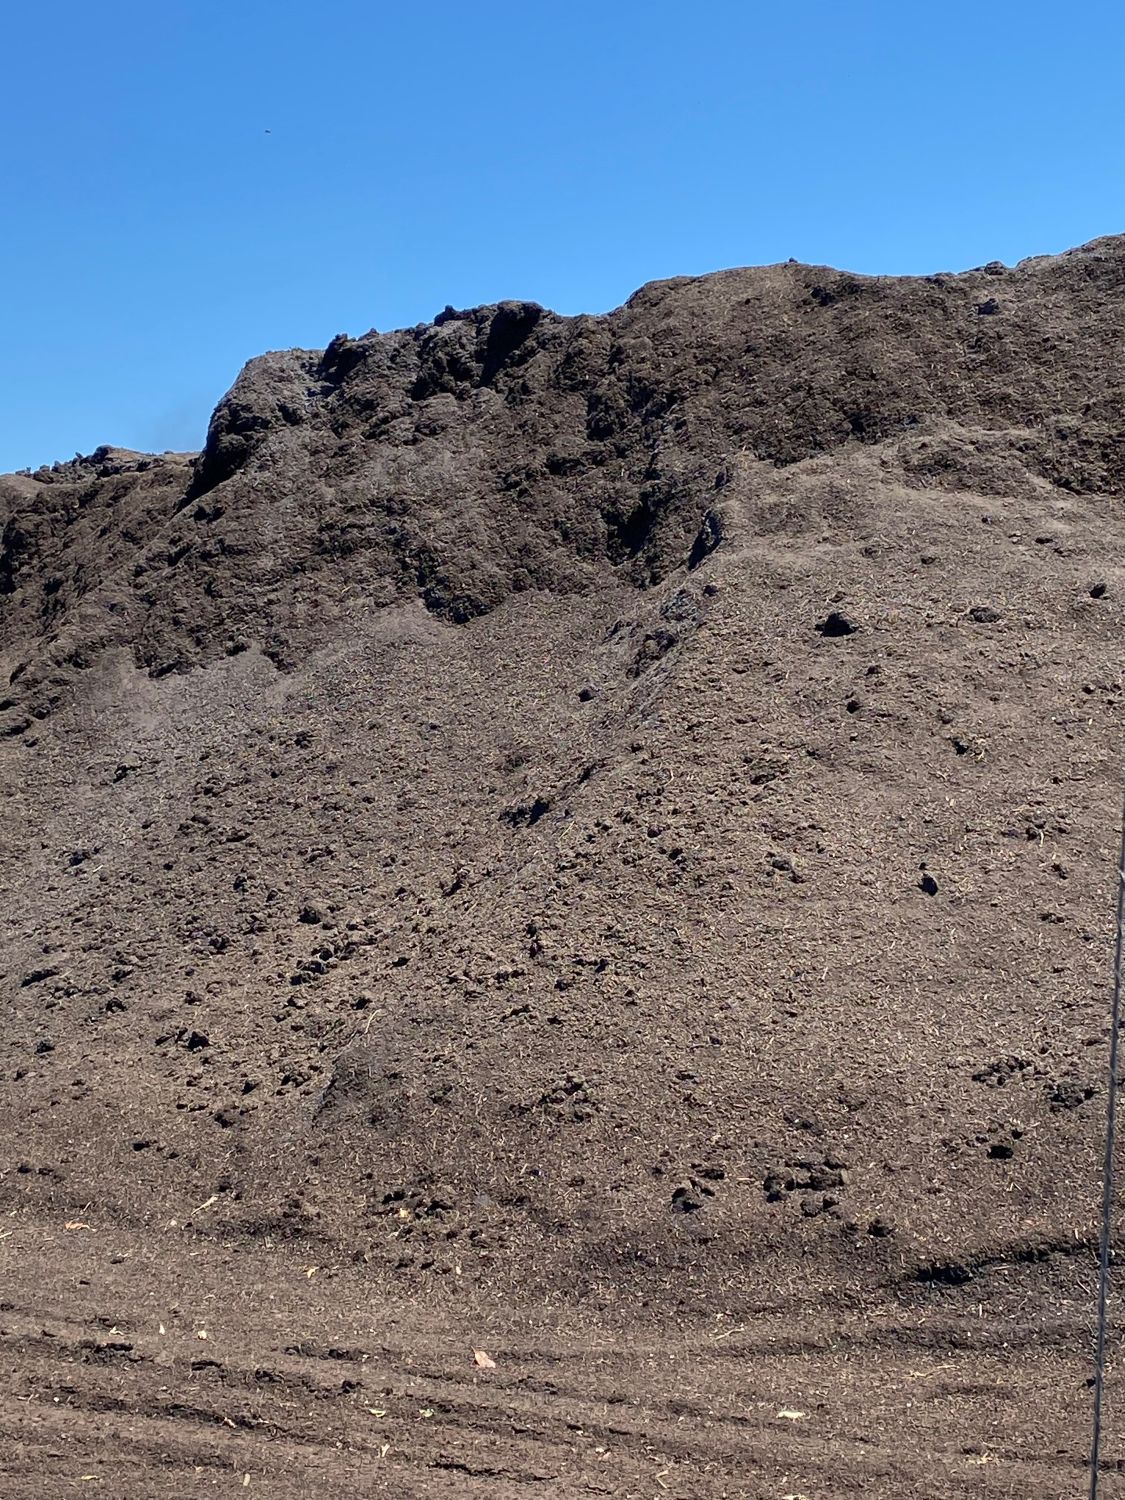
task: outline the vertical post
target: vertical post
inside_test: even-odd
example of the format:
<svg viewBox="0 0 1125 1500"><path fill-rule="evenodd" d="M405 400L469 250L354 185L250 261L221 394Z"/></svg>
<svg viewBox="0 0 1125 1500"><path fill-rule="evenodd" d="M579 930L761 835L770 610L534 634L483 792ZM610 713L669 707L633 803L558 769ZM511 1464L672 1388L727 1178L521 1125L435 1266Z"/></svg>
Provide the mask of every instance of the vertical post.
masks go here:
<svg viewBox="0 0 1125 1500"><path fill-rule="evenodd" d="M1105 1353L1111 1243L1118 1076L1118 1059L1121 1022L1123 935L1125 931L1125 807L1123 807L1120 851L1117 876L1116 929L1107 1091L1106 1128L1100 1245L1100 1267L1098 1291L1096 1348L1095 1352L1093 1425L1090 1464L1090 1500L1098 1500L1105 1368Z"/></svg>

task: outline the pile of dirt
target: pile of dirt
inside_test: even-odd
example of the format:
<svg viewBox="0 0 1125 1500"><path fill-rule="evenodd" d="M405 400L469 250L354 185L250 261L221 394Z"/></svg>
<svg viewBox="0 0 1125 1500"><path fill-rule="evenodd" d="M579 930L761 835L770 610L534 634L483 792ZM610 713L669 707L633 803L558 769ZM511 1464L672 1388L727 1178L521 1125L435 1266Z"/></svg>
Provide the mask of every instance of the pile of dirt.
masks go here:
<svg viewBox="0 0 1125 1500"><path fill-rule="evenodd" d="M442 313L431 325L255 359L218 406L200 456L114 451L0 481L0 739L4 900L0 979L0 1197L6 1209L60 1222L100 1216L140 1230L172 1222L225 1243L293 1242L359 1260L372 1278L450 1298L511 1292L713 1306L738 1271L738 1297L959 1286L1003 1262L1086 1266L1094 1233L1123 704L1125 239L1105 239L1059 257L918 279L867 278L794 264L653 284L609 316L562 318L526 302Z"/></svg>

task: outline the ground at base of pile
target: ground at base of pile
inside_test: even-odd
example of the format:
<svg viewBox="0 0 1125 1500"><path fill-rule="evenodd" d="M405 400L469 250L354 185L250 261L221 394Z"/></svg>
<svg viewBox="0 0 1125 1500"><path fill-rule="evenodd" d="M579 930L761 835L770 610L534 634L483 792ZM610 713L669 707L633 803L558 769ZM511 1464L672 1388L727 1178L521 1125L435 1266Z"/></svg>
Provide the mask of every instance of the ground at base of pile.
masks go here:
<svg viewBox="0 0 1125 1500"><path fill-rule="evenodd" d="M684 1319L610 1309L400 1301L353 1266L313 1265L299 1245L243 1247L186 1239L175 1257L159 1235L143 1237L88 1219L51 1224L22 1217L7 1220L0 1342L6 1374L0 1428L0 1496L104 1495L125 1499L204 1494L292 1497L342 1490L357 1496L587 1496L819 1500L823 1497L1056 1497L1083 1491L1089 1416L1088 1304L1079 1285L1062 1294L1034 1267L1001 1313L963 1288L936 1290L914 1305L887 1303L839 1314L818 1305ZM1113 1495L1122 1444L1111 1370L1106 1493Z"/></svg>

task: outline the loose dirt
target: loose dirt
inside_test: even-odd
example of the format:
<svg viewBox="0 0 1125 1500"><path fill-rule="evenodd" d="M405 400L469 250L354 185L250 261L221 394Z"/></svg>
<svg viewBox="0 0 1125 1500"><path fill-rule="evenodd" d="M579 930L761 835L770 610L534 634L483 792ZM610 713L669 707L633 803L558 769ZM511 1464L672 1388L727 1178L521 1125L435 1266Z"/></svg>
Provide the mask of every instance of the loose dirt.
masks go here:
<svg viewBox="0 0 1125 1500"><path fill-rule="evenodd" d="M919 279L864 278L793 264L654 284L609 316L565 319L525 302L442 314L432 325L253 360L218 407L201 456L114 451L0 481L0 998L0 1331L7 1387L0 1494L457 1495L1052 1497L1083 1492L1122 736L1125 240L1104 239L1060 257ZM1125 1434L1112 1397L1105 1494L1125 1493Z"/></svg>

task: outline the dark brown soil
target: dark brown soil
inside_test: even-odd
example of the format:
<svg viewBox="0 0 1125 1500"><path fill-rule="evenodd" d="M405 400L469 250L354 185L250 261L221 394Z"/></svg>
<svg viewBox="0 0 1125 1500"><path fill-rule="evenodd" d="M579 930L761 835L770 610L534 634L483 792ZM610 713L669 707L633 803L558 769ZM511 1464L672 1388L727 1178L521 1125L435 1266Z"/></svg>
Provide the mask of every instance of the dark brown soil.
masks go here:
<svg viewBox="0 0 1125 1500"><path fill-rule="evenodd" d="M795 264L650 285L609 317L565 319L523 302L441 315L433 325L254 360L216 411L203 454L146 457L115 450L0 482L0 866L4 895L0 973L0 1343L10 1399L0 1436L0 1495L469 1495L1054 1497L1082 1493L1122 738L1125 565L1125 240L1107 239L1057 258L921 280L868 279ZM1114 1405L1106 1444L1111 1498L1125 1437Z"/></svg>

